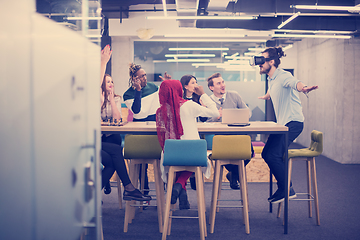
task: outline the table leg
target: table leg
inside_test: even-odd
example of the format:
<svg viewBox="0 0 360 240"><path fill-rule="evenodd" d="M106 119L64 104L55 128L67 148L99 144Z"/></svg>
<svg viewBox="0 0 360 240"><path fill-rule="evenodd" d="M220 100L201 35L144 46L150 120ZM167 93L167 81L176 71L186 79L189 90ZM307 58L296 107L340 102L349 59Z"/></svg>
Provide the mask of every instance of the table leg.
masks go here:
<svg viewBox="0 0 360 240"><path fill-rule="evenodd" d="M285 200L284 209L284 234L287 234L288 232L288 213L289 195L289 187L288 183L287 185L289 176L288 174L289 170L288 169L288 160L289 162L288 155L288 132L285 132L284 136L286 137L284 138L285 144L285 184L285 197L284 202Z"/></svg>
<svg viewBox="0 0 360 240"><path fill-rule="evenodd" d="M269 194L270 192L269 197L271 197L273 193L273 179L271 169L269 173L270 177L269 183L270 187L269 192ZM272 204L273 203L269 202L269 212L272 213Z"/></svg>

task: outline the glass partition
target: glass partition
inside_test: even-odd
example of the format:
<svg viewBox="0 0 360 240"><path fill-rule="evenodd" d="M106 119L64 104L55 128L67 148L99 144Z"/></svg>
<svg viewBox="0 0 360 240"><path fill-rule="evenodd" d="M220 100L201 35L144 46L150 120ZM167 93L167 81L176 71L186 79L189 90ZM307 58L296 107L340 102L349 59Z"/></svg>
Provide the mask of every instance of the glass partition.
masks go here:
<svg viewBox="0 0 360 240"><path fill-rule="evenodd" d="M101 35L103 27L103 23L101 13L101 0L84 0L80 1L76 0L59 1L37 0L36 3L36 11L46 17L55 21L59 24L67 27L73 30L78 32L91 41L95 43L100 45L101 39Z"/></svg>
<svg viewBox="0 0 360 240"><path fill-rule="evenodd" d="M265 120L265 101L257 98L265 94L265 78L259 74L259 68L250 66L249 61L251 56L247 54L249 48L258 50L253 54L259 54L262 48L253 45L255 43L223 42L166 42L144 41L134 41L134 60L136 64L140 64L146 71L148 80L153 82L159 85L161 80L158 75L164 75L165 71L171 75L173 79L180 79L183 75L188 74L194 75L197 79L199 84L203 86L207 94L211 96L212 92L208 88L206 79L215 72L220 72L226 84L226 90L232 90L238 92L252 111L252 121Z"/></svg>

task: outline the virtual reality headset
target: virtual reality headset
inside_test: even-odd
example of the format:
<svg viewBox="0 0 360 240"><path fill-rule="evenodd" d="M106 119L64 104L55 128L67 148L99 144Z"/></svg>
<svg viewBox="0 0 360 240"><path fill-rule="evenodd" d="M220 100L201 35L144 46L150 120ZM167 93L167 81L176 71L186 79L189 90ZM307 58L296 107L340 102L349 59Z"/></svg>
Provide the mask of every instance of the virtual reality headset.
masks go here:
<svg viewBox="0 0 360 240"><path fill-rule="evenodd" d="M249 60L249 62L251 66L260 65L264 64L267 61L273 60L276 58L266 58L263 56L255 56Z"/></svg>

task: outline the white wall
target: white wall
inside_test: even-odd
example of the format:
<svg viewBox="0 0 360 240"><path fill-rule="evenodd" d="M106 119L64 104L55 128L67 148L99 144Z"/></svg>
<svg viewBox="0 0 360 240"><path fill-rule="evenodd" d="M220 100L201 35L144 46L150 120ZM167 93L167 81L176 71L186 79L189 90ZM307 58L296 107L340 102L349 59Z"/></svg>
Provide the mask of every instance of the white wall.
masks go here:
<svg viewBox="0 0 360 240"><path fill-rule="evenodd" d="M298 137L298 143L307 146L310 144L310 134L313 129L319 130L324 133L324 155L341 163L360 163L360 158L358 158L360 151L360 127L357 121L360 117L359 107L360 101L358 95L360 92L360 82L359 84L360 71L356 64L360 61L360 39L345 40L315 39L307 39L295 44L295 48L298 56L297 61L297 66L295 70L295 76L307 85L319 85L319 89L309 94L309 99L301 95L302 100L303 110L305 117L305 124L303 133Z"/></svg>
<svg viewBox="0 0 360 240"><path fill-rule="evenodd" d="M113 70L111 74L114 81L114 85L116 86L115 90L116 94L122 96L125 91L129 88L129 63L133 62L134 56L134 47L133 40L129 37L112 37L112 57L111 61L112 65L111 69Z"/></svg>

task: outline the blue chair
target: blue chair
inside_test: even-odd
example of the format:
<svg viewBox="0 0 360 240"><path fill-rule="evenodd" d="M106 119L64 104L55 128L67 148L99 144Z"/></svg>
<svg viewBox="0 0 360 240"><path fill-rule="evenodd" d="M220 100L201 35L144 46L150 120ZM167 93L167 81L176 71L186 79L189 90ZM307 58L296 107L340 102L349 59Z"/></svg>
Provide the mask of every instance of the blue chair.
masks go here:
<svg viewBox="0 0 360 240"><path fill-rule="evenodd" d="M195 172L197 198L198 208L198 212L200 235L200 239L205 239L206 234L205 205L203 178L201 167L207 167L207 146L206 141L202 139L196 140L181 140L169 139L165 141L163 166L169 166L167 190L164 223L162 235L162 239L165 240L167 235L170 235L171 221L172 218L184 218L183 216L179 217L170 215L171 200L172 190L176 172L183 171L188 171Z"/></svg>

